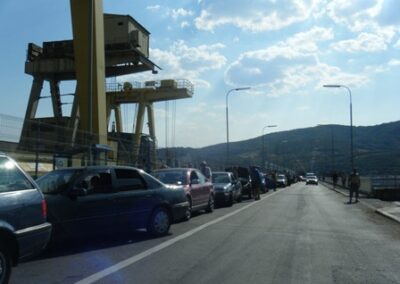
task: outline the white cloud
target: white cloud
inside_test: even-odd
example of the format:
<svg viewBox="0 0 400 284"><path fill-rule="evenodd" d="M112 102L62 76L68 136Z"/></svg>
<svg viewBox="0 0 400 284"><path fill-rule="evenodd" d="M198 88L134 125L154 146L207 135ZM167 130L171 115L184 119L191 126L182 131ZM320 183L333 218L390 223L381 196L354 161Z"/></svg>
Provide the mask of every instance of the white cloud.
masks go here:
<svg viewBox="0 0 400 284"><path fill-rule="evenodd" d="M178 79L187 79L194 83L196 88L201 87L210 88L210 83L204 80L201 76L207 71L220 69L225 65L227 60L220 52L220 50L226 47L222 44L218 43L209 45L201 45L193 47L187 45L187 43L181 40L173 43L167 50L155 49L150 49L150 57L157 65L161 66L162 70L152 78L153 80L173 78ZM140 81L149 80L148 74L138 74L130 76Z"/></svg>
<svg viewBox="0 0 400 284"><path fill-rule="evenodd" d="M182 28L189 27L190 25L191 24L187 21L183 21L183 23L182 21L180 25L181 27Z"/></svg>
<svg viewBox="0 0 400 284"><path fill-rule="evenodd" d="M327 15L337 24L341 24L353 32L371 32L379 34L384 30L390 30L391 33L398 28L400 21L400 1L396 0L354 0L350 1L346 0L332 0L327 5Z"/></svg>
<svg viewBox="0 0 400 284"><path fill-rule="evenodd" d="M374 52L386 50L388 42L385 38L379 35L366 33L360 33L357 38L353 39L346 40L340 41L331 45L334 50L344 52L356 52L360 51L369 52Z"/></svg>
<svg viewBox="0 0 400 284"><path fill-rule="evenodd" d="M246 31L255 32L277 30L308 19L316 14L320 12L322 0L291 0L275 1L257 1L251 5L247 5L239 0L231 0L228 5L222 1L214 1L210 0L201 2L203 8L200 14L195 20L196 27L201 30L212 31L216 28L223 25L232 25Z"/></svg>
<svg viewBox="0 0 400 284"><path fill-rule="evenodd" d="M388 63L389 66L400 66L400 60L396 59L391 59Z"/></svg>
<svg viewBox="0 0 400 284"><path fill-rule="evenodd" d="M170 14L173 19L177 19L181 17L193 16L193 11L189 10L186 10L182 8L178 8L180 9L172 9L170 12Z"/></svg>
<svg viewBox="0 0 400 284"><path fill-rule="evenodd" d="M320 62L318 55L320 53L318 43L332 40L334 36L332 30L319 27L315 27L308 31L296 34L289 38L265 49L246 52L239 56L239 58L230 65L225 74L225 79L226 83L233 86L250 85L259 88L267 89L270 96L278 96L290 93L295 93L302 94L301 91L308 88L313 89L318 88L328 81L345 82L350 85L360 85L366 83L368 80L366 76L362 74L352 74L344 72L338 67L325 64Z"/></svg>
<svg viewBox="0 0 400 284"><path fill-rule="evenodd" d="M157 11L162 7L159 5L149 5L151 6L147 6L146 9L152 11Z"/></svg>
<svg viewBox="0 0 400 284"><path fill-rule="evenodd" d="M394 45L395 48L400 49L400 38Z"/></svg>

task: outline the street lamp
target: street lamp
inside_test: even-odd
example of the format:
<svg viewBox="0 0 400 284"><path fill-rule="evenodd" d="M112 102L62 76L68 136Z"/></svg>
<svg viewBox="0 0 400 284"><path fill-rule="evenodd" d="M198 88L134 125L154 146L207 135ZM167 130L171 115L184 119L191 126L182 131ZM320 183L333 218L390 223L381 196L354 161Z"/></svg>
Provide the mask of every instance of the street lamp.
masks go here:
<svg viewBox="0 0 400 284"><path fill-rule="evenodd" d="M231 92L235 91L239 91L246 90L250 89L250 87L241 87L239 88L234 88L229 90L226 94L226 134L227 138L226 155L226 163L228 167L229 165L229 125L228 108L228 97Z"/></svg>
<svg viewBox="0 0 400 284"><path fill-rule="evenodd" d="M261 167L262 169L265 165L265 152L264 131L266 128L270 128L277 127L277 125L267 125L263 127L262 132L262 148Z"/></svg>
<svg viewBox="0 0 400 284"><path fill-rule="evenodd" d="M351 92L350 88L344 85L334 84L330 84L328 85L323 85L323 87L328 88L344 88L348 91L350 99L350 152L351 166L351 170L355 169L354 168L354 163L353 144L353 131L352 112L352 99Z"/></svg>

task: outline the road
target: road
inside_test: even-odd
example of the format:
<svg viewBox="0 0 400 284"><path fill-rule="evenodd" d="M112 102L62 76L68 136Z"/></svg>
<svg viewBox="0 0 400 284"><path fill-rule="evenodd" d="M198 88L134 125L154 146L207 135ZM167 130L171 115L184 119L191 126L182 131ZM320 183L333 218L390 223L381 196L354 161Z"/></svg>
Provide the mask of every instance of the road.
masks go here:
<svg viewBox="0 0 400 284"><path fill-rule="evenodd" d="M149 238L144 231L125 236L110 236L81 242L51 249L39 258L20 264L13 272L11 283L91 283L96 280L96 283L400 283L400 225L377 214L362 204L347 205L345 197L322 186L307 186L302 182L286 188L265 194L260 201L246 200L229 208L216 209L212 214L199 214L189 221L173 225L170 235L162 238Z"/></svg>

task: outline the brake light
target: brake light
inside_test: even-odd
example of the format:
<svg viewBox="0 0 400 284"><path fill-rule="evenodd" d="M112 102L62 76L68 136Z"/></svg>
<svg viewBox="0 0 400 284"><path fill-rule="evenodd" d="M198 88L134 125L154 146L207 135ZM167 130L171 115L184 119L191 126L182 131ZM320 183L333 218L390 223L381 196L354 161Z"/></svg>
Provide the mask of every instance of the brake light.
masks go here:
<svg viewBox="0 0 400 284"><path fill-rule="evenodd" d="M44 219L47 219L47 205L45 199L42 199L42 215Z"/></svg>

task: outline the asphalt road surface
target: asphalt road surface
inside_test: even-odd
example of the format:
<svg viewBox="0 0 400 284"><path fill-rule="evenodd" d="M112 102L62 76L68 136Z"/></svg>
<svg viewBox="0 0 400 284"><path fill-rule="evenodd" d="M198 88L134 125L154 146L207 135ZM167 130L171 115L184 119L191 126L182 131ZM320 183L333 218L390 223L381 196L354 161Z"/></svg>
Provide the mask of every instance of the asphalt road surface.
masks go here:
<svg viewBox="0 0 400 284"><path fill-rule="evenodd" d="M400 283L400 225L381 216L361 204L347 205L345 197L322 186L307 186L303 183L298 183L287 188L262 195L262 200L256 201L246 200L229 208L220 208L209 214L199 214L187 222L172 225L170 235L162 238L149 238L145 232L138 232L124 236L111 235L56 247L47 251L39 258L21 264L14 269L10 283L192 283L371 283Z"/></svg>

